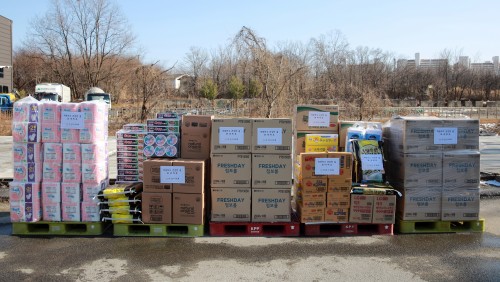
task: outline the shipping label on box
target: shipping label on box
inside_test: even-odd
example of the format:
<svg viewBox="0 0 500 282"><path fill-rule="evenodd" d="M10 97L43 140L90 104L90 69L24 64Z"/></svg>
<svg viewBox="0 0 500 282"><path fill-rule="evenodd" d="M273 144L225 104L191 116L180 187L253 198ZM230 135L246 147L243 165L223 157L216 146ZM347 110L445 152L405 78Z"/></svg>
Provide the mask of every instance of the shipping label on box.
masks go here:
<svg viewBox="0 0 500 282"><path fill-rule="evenodd" d="M253 119L252 148L252 153L263 153L292 154L292 119L270 119L260 118L258 119Z"/></svg>
<svg viewBox="0 0 500 282"><path fill-rule="evenodd" d="M323 159L327 158L327 154L325 153L301 153L300 156L300 176L299 181L301 177L301 179L308 178L322 178L327 179L327 175L325 174L318 174L319 171L319 173L323 173L322 167L323 168L327 167L327 163L326 165L322 165L321 168L316 169L316 158Z"/></svg>
<svg viewBox="0 0 500 282"><path fill-rule="evenodd" d="M292 160L290 154L284 155L278 154L274 155L268 154L252 154L252 188L291 188L292 182Z"/></svg>
<svg viewBox="0 0 500 282"><path fill-rule="evenodd" d="M251 188L211 188L211 220L215 222L250 222L251 218Z"/></svg>
<svg viewBox="0 0 500 282"><path fill-rule="evenodd" d="M396 195L374 195L373 216L372 223L383 224L387 223L388 224L395 224L396 204Z"/></svg>
<svg viewBox="0 0 500 282"><path fill-rule="evenodd" d="M351 194L351 204L350 209L349 222L358 223L372 223L374 197L375 195L363 195Z"/></svg>
<svg viewBox="0 0 500 282"><path fill-rule="evenodd" d="M441 220L446 221L456 221L479 220L480 202L480 188L475 187L469 188L464 187L460 188L443 188L442 199L442 216Z"/></svg>
<svg viewBox="0 0 500 282"><path fill-rule="evenodd" d="M430 154L426 153L416 154L407 154L401 153L396 155L393 160L387 162L387 174L388 180L392 183L400 183L407 188L414 188L434 186L441 186L443 182L442 155L441 153L434 153Z"/></svg>
<svg viewBox="0 0 500 282"><path fill-rule="evenodd" d="M324 217L325 222L344 223L349 221L349 207L345 208L327 207L325 210L325 219Z"/></svg>
<svg viewBox="0 0 500 282"><path fill-rule="evenodd" d="M290 189L252 189L252 222L290 222L291 218L291 198Z"/></svg>
<svg viewBox="0 0 500 282"><path fill-rule="evenodd" d="M230 118L226 119L212 119L211 150L212 153L251 153L252 145L252 119L242 118Z"/></svg>
<svg viewBox="0 0 500 282"><path fill-rule="evenodd" d="M189 160L179 159L172 161L172 167L177 166L184 167L184 183L174 183L172 188L174 193L204 193L205 181L205 160Z"/></svg>
<svg viewBox="0 0 500 282"><path fill-rule="evenodd" d="M185 115L182 118L181 134L182 132L181 145L181 157L185 159L208 159L210 156L210 148L212 125L212 116Z"/></svg>
<svg viewBox="0 0 500 282"><path fill-rule="evenodd" d="M251 187L251 178L252 174L251 163L251 154L212 154L211 167L211 186L214 187L249 188Z"/></svg>
<svg viewBox="0 0 500 282"><path fill-rule="evenodd" d="M297 105L295 109L294 115L295 119L295 129L299 131L311 130L326 131L335 131L335 133L338 133L338 123L339 109L337 105Z"/></svg>
<svg viewBox="0 0 500 282"><path fill-rule="evenodd" d="M397 198L397 212L399 217L403 220L441 220L442 187L432 187L430 188L407 188L400 191L404 196Z"/></svg>
<svg viewBox="0 0 500 282"><path fill-rule="evenodd" d="M455 152L447 152L443 154L443 187L465 187L478 186L480 183L480 152L460 151Z"/></svg>
<svg viewBox="0 0 500 282"><path fill-rule="evenodd" d="M144 180L144 187L143 188L144 192L172 192L172 183L161 183L161 168L167 166L172 166L172 160L166 159L150 159L152 160L147 160L143 162L144 170L143 174Z"/></svg>
<svg viewBox="0 0 500 282"><path fill-rule="evenodd" d="M142 220L144 223L155 224L159 223L164 224L168 224L172 223L172 193L159 193L143 192L141 204L142 204Z"/></svg>
<svg viewBox="0 0 500 282"><path fill-rule="evenodd" d="M204 194L194 194L176 193L172 193L172 224L192 224L201 225L205 223L205 209Z"/></svg>
<svg viewBox="0 0 500 282"><path fill-rule="evenodd" d="M299 190L303 193L301 194L317 193L321 192L323 193L327 191L327 181L326 179L316 178L303 178L301 182L300 181Z"/></svg>

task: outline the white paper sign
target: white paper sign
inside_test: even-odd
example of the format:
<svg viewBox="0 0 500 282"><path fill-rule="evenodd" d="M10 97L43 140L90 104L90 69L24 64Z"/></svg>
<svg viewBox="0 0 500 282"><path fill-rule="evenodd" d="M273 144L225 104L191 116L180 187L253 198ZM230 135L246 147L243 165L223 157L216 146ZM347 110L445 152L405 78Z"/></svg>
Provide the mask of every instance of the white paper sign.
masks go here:
<svg viewBox="0 0 500 282"><path fill-rule="evenodd" d="M329 127L330 123L330 113L328 112L309 111L308 122L308 126L310 126Z"/></svg>
<svg viewBox="0 0 500 282"><path fill-rule="evenodd" d="M457 144L457 140L458 132L457 128L435 128L434 131L434 144Z"/></svg>
<svg viewBox="0 0 500 282"><path fill-rule="evenodd" d="M82 112L61 112L61 128L64 129L83 129L84 127L84 113Z"/></svg>
<svg viewBox="0 0 500 282"><path fill-rule="evenodd" d="M244 127L220 127L219 130L219 144L244 144Z"/></svg>
<svg viewBox="0 0 500 282"><path fill-rule="evenodd" d="M315 161L315 174L318 175L340 175L340 159L338 158L316 158Z"/></svg>
<svg viewBox="0 0 500 282"><path fill-rule="evenodd" d="M362 170L384 170L383 164L382 155L378 154L375 154L371 155L362 155L361 158Z"/></svg>
<svg viewBox="0 0 500 282"><path fill-rule="evenodd" d="M280 128L258 128L257 131L257 145L281 145L282 143L282 129Z"/></svg>
<svg viewBox="0 0 500 282"><path fill-rule="evenodd" d="M185 184L185 167L183 166L161 166L160 169L160 182L163 183L174 183Z"/></svg>

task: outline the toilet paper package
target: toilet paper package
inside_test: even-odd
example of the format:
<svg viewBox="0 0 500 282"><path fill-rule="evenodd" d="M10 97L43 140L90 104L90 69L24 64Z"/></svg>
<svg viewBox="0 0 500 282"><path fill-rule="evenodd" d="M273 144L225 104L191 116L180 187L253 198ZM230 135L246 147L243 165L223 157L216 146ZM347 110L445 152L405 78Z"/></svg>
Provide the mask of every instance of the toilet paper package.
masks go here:
<svg viewBox="0 0 500 282"><path fill-rule="evenodd" d="M31 96L30 96L17 101L14 103L13 110L13 115L12 122L34 122L36 123L40 122L40 102Z"/></svg>
<svg viewBox="0 0 500 282"><path fill-rule="evenodd" d="M82 177L82 165L79 163L63 163L63 167L62 182L69 183L81 183Z"/></svg>
<svg viewBox="0 0 500 282"><path fill-rule="evenodd" d="M29 202L39 202L41 197L41 188L39 183L14 182L10 182L9 185L10 189L9 190L9 201L14 202L18 201Z"/></svg>
<svg viewBox="0 0 500 282"><path fill-rule="evenodd" d="M62 221L69 222L80 222L81 220L81 204L80 202L76 203L68 203L62 202L61 205Z"/></svg>
<svg viewBox="0 0 500 282"><path fill-rule="evenodd" d="M61 142L64 143L79 143L80 139L80 130L78 129L70 129L62 128L61 131Z"/></svg>
<svg viewBox="0 0 500 282"><path fill-rule="evenodd" d="M61 183L61 201L63 204L66 203L80 203L82 200L82 193L81 184L79 183L63 183L65 182Z"/></svg>
<svg viewBox="0 0 500 282"><path fill-rule="evenodd" d="M45 143L57 143L61 142L61 138L62 132L61 128L60 123L43 123L41 127L41 141Z"/></svg>
<svg viewBox="0 0 500 282"><path fill-rule="evenodd" d="M80 112L80 103L60 103L60 106L61 112Z"/></svg>
<svg viewBox="0 0 500 282"><path fill-rule="evenodd" d="M42 206L45 206L46 203L60 203L61 201L61 183L59 182L42 182Z"/></svg>
<svg viewBox="0 0 500 282"><path fill-rule="evenodd" d="M108 170L107 165L107 163L91 163L89 164L82 164L82 182L85 183L93 183L100 182L106 179L107 179Z"/></svg>
<svg viewBox="0 0 500 282"><path fill-rule="evenodd" d="M49 162L58 162L62 164L62 160L63 160L62 154L63 144L61 143L43 143L43 160Z"/></svg>
<svg viewBox="0 0 500 282"><path fill-rule="evenodd" d="M83 183L82 186L82 201L85 202L99 202L99 199L96 197L99 192L99 191L104 190L107 186L107 180L106 182L105 180L97 183Z"/></svg>
<svg viewBox="0 0 500 282"><path fill-rule="evenodd" d="M43 182L61 182L62 178L62 174L63 164L60 162L58 162L47 161L43 163L43 168L42 172L43 176Z"/></svg>
<svg viewBox="0 0 500 282"><path fill-rule="evenodd" d="M15 181L22 182L28 182L32 183L39 182L42 180L42 163L37 162L31 163L14 162L13 165L13 178Z"/></svg>
<svg viewBox="0 0 500 282"><path fill-rule="evenodd" d="M41 156L41 143L14 143L12 148L13 152L13 161L16 162L40 162L42 161Z"/></svg>
<svg viewBox="0 0 500 282"><path fill-rule="evenodd" d="M81 145L77 143L64 143L63 145L63 149L62 153L63 157L63 163L80 163L82 162L81 151Z"/></svg>
<svg viewBox="0 0 500 282"><path fill-rule="evenodd" d="M79 143L85 143L87 144L92 143L103 142L107 141L108 137L108 128L107 124L101 123L102 124L97 124L93 123L95 124L85 124L84 128L80 130L79 135Z"/></svg>
<svg viewBox="0 0 500 282"><path fill-rule="evenodd" d="M39 222L42 218L42 211L40 201L35 202L15 201L10 201L10 218L11 222Z"/></svg>
<svg viewBox="0 0 500 282"><path fill-rule="evenodd" d="M41 142L41 127L39 123L33 122L12 122L12 132L13 142Z"/></svg>
<svg viewBox="0 0 500 282"><path fill-rule="evenodd" d="M61 203L59 202L53 202L55 203L49 202L45 203L44 201L43 206L43 220L45 221L60 222L62 218L61 217Z"/></svg>
<svg viewBox="0 0 500 282"><path fill-rule="evenodd" d="M88 102L84 102L80 103L80 112L84 112L84 123L87 124L106 122L107 124L108 118L108 105L105 103L98 101L86 101Z"/></svg>
<svg viewBox="0 0 500 282"><path fill-rule="evenodd" d="M81 144L82 163L98 163L105 162L108 158L107 142L100 142L96 143L86 144Z"/></svg>
<svg viewBox="0 0 500 282"><path fill-rule="evenodd" d="M81 205L81 216L82 222L99 222L100 220L100 208L98 204L94 202L82 202Z"/></svg>
<svg viewBox="0 0 500 282"><path fill-rule="evenodd" d="M61 103L53 101L46 101L41 104L40 108L41 114L41 116L40 114L42 126L48 123L51 124L60 124L61 120Z"/></svg>

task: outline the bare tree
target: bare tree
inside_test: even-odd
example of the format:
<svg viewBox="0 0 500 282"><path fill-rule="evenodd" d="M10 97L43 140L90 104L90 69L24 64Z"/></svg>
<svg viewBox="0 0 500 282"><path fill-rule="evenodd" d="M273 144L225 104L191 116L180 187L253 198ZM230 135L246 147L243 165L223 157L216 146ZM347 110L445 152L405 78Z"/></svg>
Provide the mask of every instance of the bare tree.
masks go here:
<svg viewBox="0 0 500 282"><path fill-rule="evenodd" d="M207 69L207 62L209 61L209 57L208 52L200 48L195 47L191 47L190 52L186 54L184 61L184 66L183 64L182 70L190 75L192 80L191 83L191 96L197 96L199 92L200 86L200 78L203 76Z"/></svg>

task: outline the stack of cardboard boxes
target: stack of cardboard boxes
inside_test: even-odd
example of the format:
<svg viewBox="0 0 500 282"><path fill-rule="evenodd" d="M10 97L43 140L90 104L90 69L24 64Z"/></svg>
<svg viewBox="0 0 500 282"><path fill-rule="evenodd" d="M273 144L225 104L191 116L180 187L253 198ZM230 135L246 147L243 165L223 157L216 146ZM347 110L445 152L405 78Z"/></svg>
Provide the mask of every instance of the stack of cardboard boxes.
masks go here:
<svg viewBox="0 0 500 282"><path fill-rule="evenodd" d="M479 203L480 155L478 151L479 147L479 120L469 119L408 118L394 118L384 127L385 151L387 160L388 179L393 186L404 194L398 204L398 217L403 220L423 220L427 221L438 220L479 220Z"/></svg>

